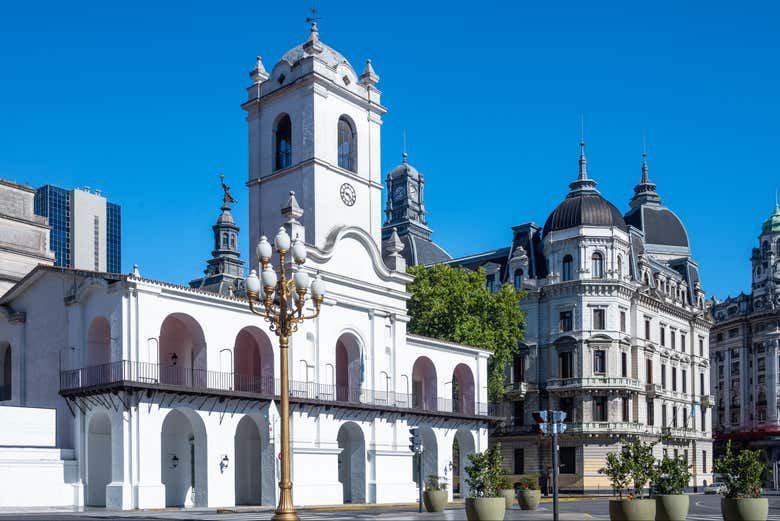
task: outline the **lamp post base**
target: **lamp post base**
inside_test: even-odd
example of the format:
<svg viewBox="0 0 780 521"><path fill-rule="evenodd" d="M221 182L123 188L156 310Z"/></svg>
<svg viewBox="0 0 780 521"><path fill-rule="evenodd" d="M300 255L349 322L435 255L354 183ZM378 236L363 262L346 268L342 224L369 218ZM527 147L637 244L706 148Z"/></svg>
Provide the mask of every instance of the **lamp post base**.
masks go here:
<svg viewBox="0 0 780 521"><path fill-rule="evenodd" d="M276 511L275 515L271 519L274 521L299 521L300 519L296 512L293 510L289 511L283 511L285 512Z"/></svg>

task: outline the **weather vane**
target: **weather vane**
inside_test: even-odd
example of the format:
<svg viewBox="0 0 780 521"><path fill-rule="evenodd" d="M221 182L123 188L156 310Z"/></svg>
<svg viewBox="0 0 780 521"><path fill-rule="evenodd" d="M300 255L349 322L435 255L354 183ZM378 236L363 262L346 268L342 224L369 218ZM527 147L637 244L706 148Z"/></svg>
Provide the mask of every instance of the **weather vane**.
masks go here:
<svg viewBox="0 0 780 521"><path fill-rule="evenodd" d="M318 13L316 5L316 1L314 1L311 8L309 9L311 13L311 16L307 17L306 20L307 23L315 22L322 19L322 17L317 15L319 14Z"/></svg>

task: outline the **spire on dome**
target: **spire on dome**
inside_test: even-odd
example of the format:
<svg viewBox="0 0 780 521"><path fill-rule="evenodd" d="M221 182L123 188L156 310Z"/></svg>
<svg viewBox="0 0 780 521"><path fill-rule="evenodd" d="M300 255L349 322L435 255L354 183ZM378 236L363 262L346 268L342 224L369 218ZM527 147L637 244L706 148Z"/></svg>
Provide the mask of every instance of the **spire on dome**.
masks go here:
<svg viewBox="0 0 780 521"><path fill-rule="evenodd" d="M585 154L584 125L584 119L581 115L581 137L579 145L580 149L579 166L578 179L568 185L572 191L587 190L594 190L597 183L593 180L588 178L587 167L587 162Z"/></svg>
<svg viewBox="0 0 780 521"><path fill-rule="evenodd" d="M647 203L651 203L660 204L662 201L660 196L656 191L656 184L651 181L649 177L649 170L647 162L647 157L646 144L643 144L641 175L640 182L634 188L635 195L632 198L629 204L632 207Z"/></svg>
<svg viewBox="0 0 780 521"><path fill-rule="evenodd" d="M371 60L367 58L365 68L363 72L359 77L361 84L373 86L377 84L379 80L379 76L375 72L372 66Z"/></svg>

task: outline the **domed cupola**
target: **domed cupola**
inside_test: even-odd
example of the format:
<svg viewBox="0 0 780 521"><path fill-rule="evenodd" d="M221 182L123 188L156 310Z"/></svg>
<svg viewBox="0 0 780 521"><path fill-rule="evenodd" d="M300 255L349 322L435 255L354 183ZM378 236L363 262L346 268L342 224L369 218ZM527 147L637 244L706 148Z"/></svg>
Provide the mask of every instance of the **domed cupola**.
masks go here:
<svg viewBox="0 0 780 521"><path fill-rule="evenodd" d="M552 232L582 226L591 226L616 227L624 231L628 230L619 210L602 196L596 188L596 181L588 178L587 169L587 162L585 156L585 143L581 141L580 146L579 173L578 178L569 185L571 191L550 215L545 223L543 231L543 238Z"/></svg>
<svg viewBox="0 0 780 521"><path fill-rule="evenodd" d="M656 189L656 185L649 178L646 153L643 153L642 173L640 181L634 188L635 193L629 203L631 209L624 217L626 223L644 232L646 248L653 253L686 256L690 256L690 250L687 232L679 217L668 208L662 205L662 200Z"/></svg>
<svg viewBox="0 0 780 521"><path fill-rule="evenodd" d="M780 206L776 201L776 205L773 213L766 219L762 225L762 234L766 234L771 233L780 232Z"/></svg>

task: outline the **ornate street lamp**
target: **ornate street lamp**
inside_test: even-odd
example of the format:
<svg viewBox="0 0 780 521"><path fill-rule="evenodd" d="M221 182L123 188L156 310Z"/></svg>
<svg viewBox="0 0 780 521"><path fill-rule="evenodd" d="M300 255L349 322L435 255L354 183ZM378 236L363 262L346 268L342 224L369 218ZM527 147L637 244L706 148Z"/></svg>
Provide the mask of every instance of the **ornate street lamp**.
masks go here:
<svg viewBox="0 0 780 521"><path fill-rule="evenodd" d="M316 318L319 314L325 291L325 285L319 274L310 284L309 275L298 268L305 263L307 253L306 246L297 237L293 243L285 229L281 227L274 240L273 248L265 236L262 236L256 250L261 269L260 278L254 269L246 280L246 287L250 310L255 314L264 317L270 324L270 329L278 335L280 344L281 414L281 460L280 499L273 520L280 521L298 520L292 500L290 473L289 402L288 359L288 337L297 330L299 324L305 320ZM312 315L304 316L303 309L309 286L315 310ZM296 265L293 276L288 279L286 260L288 254L292 254L292 259ZM270 263L274 248L279 255L279 275ZM262 302L263 310L254 307Z"/></svg>

